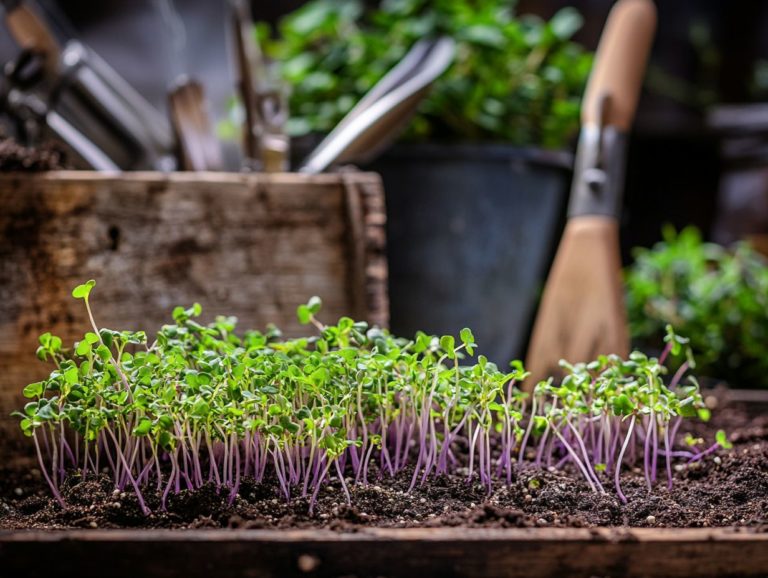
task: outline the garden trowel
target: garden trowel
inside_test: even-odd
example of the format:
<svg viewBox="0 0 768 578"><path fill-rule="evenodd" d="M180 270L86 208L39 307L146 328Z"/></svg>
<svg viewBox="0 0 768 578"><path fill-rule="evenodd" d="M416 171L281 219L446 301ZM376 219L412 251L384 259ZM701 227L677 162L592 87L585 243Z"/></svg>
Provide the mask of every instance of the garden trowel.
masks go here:
<svg viewBox="0 0 768 578"><path fill-rule="evenodd" d="M448 36L432 40L424 39L412 46L404 58L377 83L340 122L331 132L310 154L300 167L299 172L311 174L323 172L334 164L370 161L396 138L409 121L437 78L452 64L455 52L455 41Z"/></svg>
<svg viewBox="0 0 768 578"><path fill-rule="evenodd" d="M656 10L652 0L619 0L611 10L601 38L582 104L582 123L566 226L546 284L532 334L526 365L531 374L525 385L530 391L539 379L560 373L559 363L562 358L572 363L589 361L602 354L628 355L629 337L624 305L619 244L619 220L628 132L633 120L656 25Z"/></svg>

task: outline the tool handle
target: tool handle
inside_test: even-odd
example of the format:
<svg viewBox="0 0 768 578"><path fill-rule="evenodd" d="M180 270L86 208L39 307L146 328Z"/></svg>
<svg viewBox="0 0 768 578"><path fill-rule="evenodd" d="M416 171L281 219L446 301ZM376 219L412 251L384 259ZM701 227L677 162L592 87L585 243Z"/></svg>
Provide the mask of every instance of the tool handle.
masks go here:
<svg viewBox="0 0 768 578"><path fill-rule="evenodd" d="M250 6L246 0L232 0L231 3L238 73L239 77L239 89L245 116L245 125L243 131L243 151L246 158L253 162L259 158L259 140L256 132L262 132L262 127L258 126L259 119L255 109L256 105L256 77L262 73L259 56L260 56L259 47L252 36Z"/></svg>
<svg viewBox="0 0 768 578"><path fill-rule="evenodd" d="M628 130L634 118L647 61L656 27L656 8L651 0L619 0L611 10L600 39L593 68L589 78L582 106L582 124L602 124L615 127L623 131Z"/></svg>
<svg viewBox="0 0 768 578"><path fill-rule="evenodd" d="M46 73L51 77L55 76L58 68L58 61L61 48L55 36L44 20L28 5L20 1L11 1L1 0L5 10L5 24L14 40L21 48L43 53L45 57L44 66Z"/></svg>

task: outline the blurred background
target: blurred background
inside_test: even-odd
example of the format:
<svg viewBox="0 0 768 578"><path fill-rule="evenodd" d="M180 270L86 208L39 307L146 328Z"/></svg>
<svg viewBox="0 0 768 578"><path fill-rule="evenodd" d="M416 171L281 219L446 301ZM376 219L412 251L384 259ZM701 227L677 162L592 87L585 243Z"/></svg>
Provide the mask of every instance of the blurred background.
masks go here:
<svg viewBox="0 0 768 578"><path fill-rule="evenodd" d="M722 215L717 223L718 192L723 184L739 189L723 196L738 206L754 188L768 188L761 165L760 143L723 155L729 132L708 122L708 113L720 104L759 103L768 98L768 37L761 33L768 25L768 4L759 0L658 0L659 24L644 92L634 129L629 155L625 223L622 240L625 259L634 245L649 245L659 239L662 222L683 225L693 223L725 242L742 235L768 232L768 200L755 201L751 210L729 207L740 216ZM180 74L191 72L205 84L213 116L219 122L227 117L235 83L234 59L228 34L229 20L225 1L188 0L48 0L41 3L67 33L78 35L158 108L166 108L168 85ZM517 14L535 14L549 20L563 6L574 6L583 16L585 22L572 38L593 50L612 3L608 0L522 0L515 2ZM254 19L276 25L280 18L306 3L296 0L251 3ZM15 48L10 36L3 34L2 57L6 61Z"/></svg>
<svg viewBox="0 0 768 578"><path fill-rule="evenodd" d="M391 326L395 332L452 332L464 325L484 326L492 360L523 354L540 292L563 225L577 135L580 98L612 0L395 0L348 2L287 0L279 2L252 2L253 35L262 49L270 78L276 79L291 114L283 127L291 138L293 168L381 77L402 58L415 40L434 34L452 35L457 42L454 64L436 83L415 117L380 155L354 164L381 172L386 192ZM636 247L651 247L661 240L664 224L679 229L695 225L703 239L727 246L746 239L759 251L768 247L768 48L768 3L757 0L657 0L658 28L629 145L621 229L621 254L625 265L631 265ZM168 117L169 87L187 75L205 88L205 107L222 152L219 169L239 171L244 165L240 129L244 112L238 104L238 66L229 4L221 0L39 0L39 7L60 39L77 38L86 44L162 115ZM11 62L19 56L19 46L8 33L0 35L0 61ZM646 328L644 337L657 336L658 328ZM152 167L164 169L161 158Z"/></svg>

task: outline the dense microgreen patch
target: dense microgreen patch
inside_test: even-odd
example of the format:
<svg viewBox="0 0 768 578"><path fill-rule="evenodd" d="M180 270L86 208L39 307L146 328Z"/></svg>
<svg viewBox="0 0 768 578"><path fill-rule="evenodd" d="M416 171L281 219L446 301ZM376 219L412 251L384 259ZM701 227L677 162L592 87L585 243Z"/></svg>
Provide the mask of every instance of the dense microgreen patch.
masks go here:
<svg viewBox="0 0 768 578"><path fill-rule="evenodd" d="M651 249L636 249L634 264L626 270L627 302L633 339L644 347L658 342L666 325L671 324L691 339L690 345L699 364L699 371L705 375L725 379L738 386L768 386L768 262L746 244L741 244L730 250L716 244L703 242L700 232L691 226L677 233L668 226L663 232L663 240Z"/></svg>
<svg viewBox="0 0 768 578"><path fill-rule="evenodd" d="M266 24L256 28L266 53L276 61L280 75L291 88L289 132L294 136L329 132L364 94L393 67L419 39L446 34L458 42L454 64L436 83L411 124L406 138L416 140L435 139L509 142L521 146L564 147L578 129L579 102L592 62L592 54L569 39L582 26L582 17L573 7L560 10L548 22L534 16L515 16L513 3L503 0L387 0L367 4L359 0L313 0L280 21L278 39L270 40Z"/></svg>
<svg viewBox="0 0 768 578"><path fill-rule="evenodd" d="M668 487L672 486L672 458L679 457L696 460L728 444L724 432L719 434L715 444L700 452L697 446L704 441L698 440L683 451L673 449L682 418L693 417L708 420L710 415L701 398L698 385L693 377L682 383L683 376L693 364L687 339L680 337L668 325L664 351L658 360L635 350L626 360L614 355L604 356L593 362L573 365L561 362L567 374L560 385L554 385L551 379L536 385L529 429L541 434L537 439L536 464L559 467L566 462L574 463L594 491L605 491L597 472L613 474L616 492L622 501L627 502L620 485L621 465L642 457L644 475L649 491L656 481L658 465L663 460ZM667 372L664 362L669 357L683 358L678 368L667 384L664 378ZM519 454L524 454L527 435Z"/></svg>
<svg viewBox="0 0 768 578"><path fill-rule="evenodd" d="M74 289L73 297L83 299L93 328L69 348L48 332L40 337L39 357L56 365L47 380L27 385L22 393L31 400L19 414L22 431L32 438L43 473L60 505L65 506L59 488L64 477L73 473L83 480L106 468L118 489L132 487L144 512L149 512L142 493L158 491L164 508L169 493L213 483L234 499L244 475L264 484L267 471L286 500L299 494L307 499L311 513L321 487L335 476L349 500L348 480L366 485L373 476L410 475L410 488L466 465L468 482L478 479L490 491L494 483L512 483L517 467L575 465L595 491L604 491L601 478L614 474L618 495L623 499L618 479L622 467L642 458L650 490L656 476L657 462L665 460L668 480L673 456L695 460L728 443L723 433L709 449L701 450L702 440L689 440L683 449L675 449L682 417L708 417L695 381L682 379L692 361L686 360L666 385L665 358L687 356L687 341L668 330L665 353L657 360L636 352L626 361L610 355L589 364L565 365L568 375L559 387L550 379L538 385L531 401L517 386L528 376L517 360L505 372L480 355L472 366L465 364L476 348L472 331L464 328L458 337L418 334L411 340L394 337L384 330L344 317L332 326L319 321L320 299L314 298L296 310L300 322L315 327L315 336L285 340L277 329L235 333L235 318L219 317L209 325L198 324L201 306L173 309L173 324L163 326L150 344L144 332L116 331L97 327L88 300L93 281Z"/></svg>

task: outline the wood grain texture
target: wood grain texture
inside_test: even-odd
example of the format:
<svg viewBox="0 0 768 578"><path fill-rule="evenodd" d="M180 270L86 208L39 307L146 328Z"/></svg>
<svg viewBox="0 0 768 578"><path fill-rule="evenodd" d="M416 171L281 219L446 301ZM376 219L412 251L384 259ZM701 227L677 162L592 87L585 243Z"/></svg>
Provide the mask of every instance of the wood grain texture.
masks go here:
<svg viewBox="0 0 768 578"><path fill-rule="evenodd" d="M765 576L768 571L768 535L730 529L489 529L439 528L431 529L370 529L348 534L317 530L207 530L173 531L141 530L37 532L0 532L0 569L14 578L51 576L52 567L38 562L41 551L55 566L55 574L88 578L108 575L114 578L142 576L179 577L209 576L283 578L294 576L331 577L455 578L576 577L603 576L620 577L732 577Z"/></svg>
<svg viewBox="0 0 768 578"><path fill-rule="evenodd" d="M574 217L568 221L546 284L534 326L525 366L531 373L525 384L529 391L539 379L559 374L559 359L575 362L590 361L600 354L613 353L626 356L629 352L629 337L624 304L619 247L618 224L614 218L598 216Z"/></svg>
<svg viewBox="0 0 768 578"><path fill-rule="evenodd" d="M602 34L596 54L594 66L589 78L582 106L582 124L600 124L601 119L607 125L614 126L624 131L628 130L633 121L656 27L656 9L652 0L619 0L614 6L610 13ZM601 117L601 100L607 96L610 100L607 109Z"/></svg>
<svg viewBox="0 0 768 578"><path fill-rule="evenodd" d="M341 315L354 315L380 325L388 324L384 197L379 177L371 173L307 176L291 174L255 175L212 173L185 174L133 173L109 175L84 172L60 172L37 175L0 175L0 331L0 451L15 451L17 424L7 414L23 405L20 388L51 370L34 357L38 335L49 330L70 344L87 330L85 309L69 295L74 286L92 277L98 281L91 298L98 324L111 328L152 330L169 321L172 307L201 302L205 321L222 314L238 316L240 328L262 328L273 322L291 336L307 331L296 323L295 307L315 294L323 299L322 319L334 321Z"/></svg>
<svg viewBox="0 0 768 578"><path fill-rule="evenodd" d="M223 163L220 144L216 136L208 111L208 103L203 85L185 76L177 81L168 94L168 106L171 125L175 135L177 146L177 153L183 170L192 171L223 171Z"/></svg>

